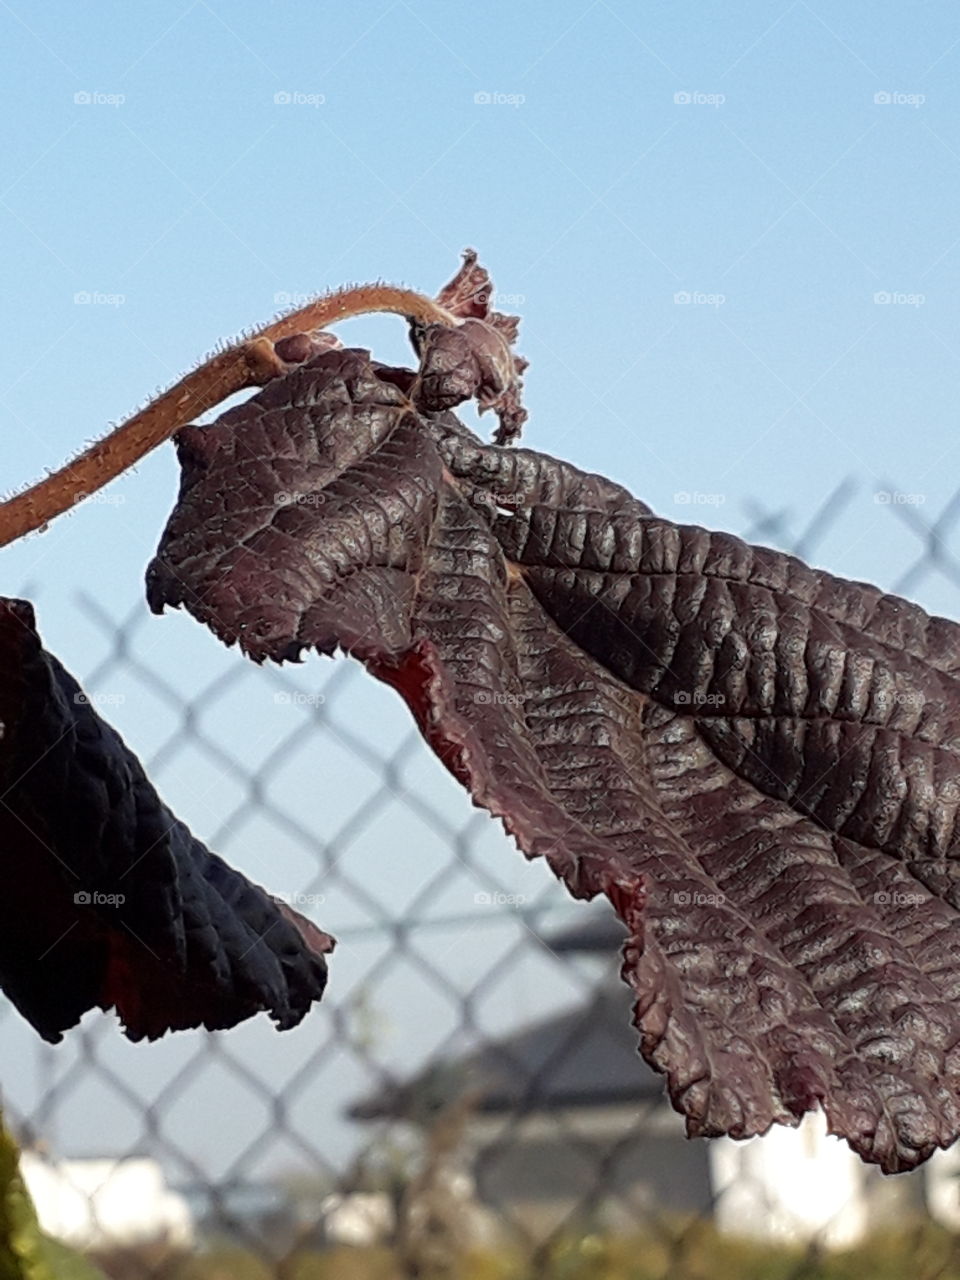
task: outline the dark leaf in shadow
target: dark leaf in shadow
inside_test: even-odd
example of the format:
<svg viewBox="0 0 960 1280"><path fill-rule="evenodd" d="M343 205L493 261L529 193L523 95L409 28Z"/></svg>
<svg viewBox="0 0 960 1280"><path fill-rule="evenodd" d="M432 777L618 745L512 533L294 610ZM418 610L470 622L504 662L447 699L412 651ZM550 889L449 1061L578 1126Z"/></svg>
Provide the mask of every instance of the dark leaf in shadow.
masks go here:
<svg viewBox="0 0 960 1280"><path fill-rule="evenodd" d="M78 684L40 644L29 603L0 598L0 841L5 865L4 890L0 898L0 987L43 1037L55 1042L92 1007L116 1007L130 1039L154 1038L173 1028L228 1028L260 1011L267 1011L280 1028L293 1027L323 993L332 939L213 855L161 802L138 762L113 729L101 719Z"/></svg>

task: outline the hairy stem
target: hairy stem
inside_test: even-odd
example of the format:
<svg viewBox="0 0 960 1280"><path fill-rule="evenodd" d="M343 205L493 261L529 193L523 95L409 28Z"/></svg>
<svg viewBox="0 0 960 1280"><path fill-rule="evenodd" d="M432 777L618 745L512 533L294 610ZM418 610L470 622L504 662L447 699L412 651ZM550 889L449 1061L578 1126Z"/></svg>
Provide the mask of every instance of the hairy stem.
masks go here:
<svg viewBox="0 0 960 1280"><path fill-rule="evenodd" d="M56 472L0 504L0 548L43 526L124 472L185 425L236 392L266 383L289 368L275 353L273 344L281 338L322 329L340 320L367 313L389 312L427 323L457 324L456 318L430 298L410 290L378 284L339 290L317 299L267 325L254 337L238 342L211 358Z"/></svg>

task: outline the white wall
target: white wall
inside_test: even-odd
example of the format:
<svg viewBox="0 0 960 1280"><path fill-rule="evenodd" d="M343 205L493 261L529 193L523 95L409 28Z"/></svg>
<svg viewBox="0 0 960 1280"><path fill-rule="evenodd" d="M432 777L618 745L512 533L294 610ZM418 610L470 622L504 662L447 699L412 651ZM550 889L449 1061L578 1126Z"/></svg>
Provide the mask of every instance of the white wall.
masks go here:
<svg viewBox="0 0 960 1280"><path fill-rule="evenodd" d="M154 1160L141 1158L48 1161L35 1152L24 1151L19 1162L23 1178L36 1207L40 1225L46 1233L80 1249L139 1245L163 1240L182 1247L190 1247L194 1240L193 1222L185 1199L167 1188L161 1167Z"/></svg>
<svg viewBox="0 0 960 1280"><path fill-rule="evenodd" d="M776 1125L763 1137L740 1141L724 1138L710 1142L711 1183L716 1197L716 1222L719 1229L730 1234L782 1242L805 1242L816 1238L829 1247L846 1247L861 1241L868 1227L868 1207L864 1190L865 1172L860 1160L842 1140L827 1135L825 1118L820 1111L808 1114L796 1130Z"/></svg>

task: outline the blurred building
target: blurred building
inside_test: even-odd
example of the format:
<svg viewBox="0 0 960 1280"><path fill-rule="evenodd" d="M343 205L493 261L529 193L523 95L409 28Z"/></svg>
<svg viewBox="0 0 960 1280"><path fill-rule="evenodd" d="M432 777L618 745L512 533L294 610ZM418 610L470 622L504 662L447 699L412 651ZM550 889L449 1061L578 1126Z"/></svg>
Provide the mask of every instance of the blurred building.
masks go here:
<svg viewBox="0 0 960 1280"><path fill-rule="evenodd" d="M710 1218L723 1232L783 1243L813 1241L835 1247L856 1244L873 1227L929 1210L954 1227L960 1217L954 1154L945 1152L917 1173L889 1178L864 1163L840 1140L827 1135L823 1113L810 1114L797 1129L775 1126L767 1135L745 1141L686 1139L683 1118L668 1104L662 1079L639 1058L628 990L611 974L577 1008L532 1024L472 1052L437 1063L418 1075L356 1102L349 1113L359 1120L391 1119L425 1129L444 1105L468 1092L477 1097L461 1158L473 1180L479 1200L527 1232L539 1236L567 1222L580 1228L629 1230L662 1216ZM551 951L611 958L622 945L623 929L611 914L592 913L584 924L546 939Z"/></svg>
<svg viewBox="0 0 960 1280"><path fill-rule="evenodd" d="M27 1149L21 1153L20 1167L23 1180L34 1203L42 1231L79 1250L90 1251L158 1245L187 1250L196 1244L193 1217L185 1198L168 1187L161 1166L152 1158L132 1157L113 1159L51 1159L40 1151Z"/></svg>

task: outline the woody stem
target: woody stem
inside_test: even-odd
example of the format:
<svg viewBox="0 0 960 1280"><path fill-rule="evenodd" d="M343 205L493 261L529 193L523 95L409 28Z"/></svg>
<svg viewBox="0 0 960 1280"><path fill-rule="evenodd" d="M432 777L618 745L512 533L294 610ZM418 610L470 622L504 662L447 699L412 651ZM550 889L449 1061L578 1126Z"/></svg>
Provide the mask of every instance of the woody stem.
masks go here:
<svg viewBox="0 0 960 1280"><path fill-rule="evenodd" d="M263 385L289 368L274 352L274 343L284 337L325 328L335 322L357 315L379 312L399 314L426 323L456 324L456 319L436 302L414 291L386 285L374 284L339 290L315 300L269 324L253 336L218 353L54 473L0 504L0 548L41 527L124 472L188 423L239 390Z"/></svg>

